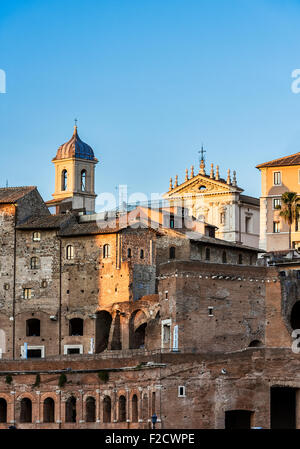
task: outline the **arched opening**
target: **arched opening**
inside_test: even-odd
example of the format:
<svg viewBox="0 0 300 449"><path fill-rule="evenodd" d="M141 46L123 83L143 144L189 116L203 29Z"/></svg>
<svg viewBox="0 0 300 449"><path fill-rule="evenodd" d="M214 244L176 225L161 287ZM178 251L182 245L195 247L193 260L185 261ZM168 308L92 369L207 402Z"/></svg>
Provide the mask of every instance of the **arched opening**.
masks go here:
<svg viewBox="0 0 300 449"><path fill-rule="evenodd" d="M66 402L65 417L65 421L68 423L76 423L76 399L74 396L70 396Z"/></svg>
<svg viewBox="0 0 300 449"><path fill-rule="evenodd" d="M117 311L114 321L114 327L111 345L111 349L114 350L120 350L122 349L121 336L121 322L120 313L121 312Z"/></svg>
<svg viewBox="0 0 300 449"><path fill-rule="evenodd" d="M81 191L85 192L86 190L86 184L87 174L86 170L82 170L81 173Z"/></svg>
<svg viewBox="0 0 300 449"><path fill-rule="evenodd" d="M54 422L55 414L55 403L53 399L49 397L44 400L43 409L43 421L47 423L50 423Z"/></svg>
<svg viewBox="0 0 300 449"><path fill-rule="evenodd" d="M86 422L95 422L96 420L96 402L94 397L88 397L86 400Z"/></svg>
<svg viewBox="0 0 300 449"><path fill-rule="evenodd" d="M83 323L84 323L83 319L79 318L74 318L69 320L69 336L83 336Z"/></svg>
<svg viewBox="0 0 300 449"><path fill-rule="evenodd" d="M109 244L105 244L103 247L103 258L109 258L111 254L110 247L110 245Z"/></svg>
<svg viewBox="0 0 300 449"><path fill-rule="evenodd" d="M263 343L259 340L254 340L250 342L249 347L263 347Z"/></svg>
<svg viewBox="0 0 300 449"><path fill-rule="evenodd" d="M103 400L103 422L106 423L110 423L111 421L111 399L109 396L105 396Z"/></svg>
<svg viewBox="0 0 300 449"><path fill-rule="evenodd" d="M32 336L37 337L35 336L40 336L40 320L38 319L30 319L26 321L26 336Z"/></svg>
<svg viewBox="0 0 300 449"><path fill-rule="evenodd" d="M142 310L138 310L133 312L130 319L129 324L129 345L130 349L139 349L145 347L145 340L147 323L146 319L147 319L145 314Z"/></svg>
<svg viewBox="0 0 300 449"><path fill-rule="evenodd" d="M170 247L169 252L169 258L171 259L175 259L176 255L176 248L174 247Z"/></svg>
<svg viewBox="0 0 300 449"><path fill-rule="evenodd" d="M294 305L291 312L290 323L293 330L298 329L300 329L300 301L297 301Z"/></svg>
<svg viewBox="0 0 300 449"><path fill-rule="evenodd" d="M0 399L0 422L2 423L6 423L7 421L7 403L5 399L1 398Z"/></svg>
<svg viewBox="0 0 300 449"><path fill-rule="evenodd" d="M119 398L119 422L126 422L126 400L125 396L121 395Z"/></svg>
<svg viewBox="0 0 300 449"><path fill-rule="evenodd" d="M30 268L33 270L38 268L38 258L34 256L35 257L31 257L30 262Z"/></svg>
<svg viewBox="0 0 300 449"><path fill-rule="evenodd" d="M146 393L143 397L142 410L142 418L145 422L148 418L148 397Z"/></svg>
<svg viewBox="0 0 300 449"><path fill-rule="evenodd" d="M32 403L30 399L28 398L23 398L21 401L20 420L21 423L28 423L32 422Z"/></svg>
<svg viewBox="0 0 300 449"><path fill-rule="evenodd" d="M203 191L206 190L206 186L202 185L198 188L199 191Z"/></svg>
<svg viewBox="0 0 300 449"><path fill-rule="evenodd" d="M112 320L111 314L106 311L101 311L96 313L96 328L95 349L95 353L99 353L107 349L109 338Z"/></svg>
<svg viewBox="0 0 300 449"><path fill-rule="evenodd" d="M251 429L251 422L253 414L253 412L252 411L242 410L233 410L229 411L225 411L225 429Z"/></svg>
<svg viewBox="0 0 300 449"><path fill-rule="evenodd" d="M226 251L223 251L222 256L222 263L227 263L227 255Z"/></svg>
<svg viewBox="0 0 300 449"><path fill-rule="evenodd" d="M66 256L67 260L70 260L74 258L74 247L72 245L68 245L66 248Z"/></svg>
<svg viewBox="0 0 300 449"><path fill-rule="evenodd" d="M152 394L152 416L155 412L156 408L156 394L154 391Z"/></svg>
<svg viewBox="0 0 300 449"><path fill-rule="evenodd" d="M132 422L138 422L138 400L137 395L133 395L132 400Z"/></svg>
<svg viewBox="0 0 300 449"><path fill-rule="evenodd" d="M63 170L62 172L61 185L61 189L62 191L66 191L67 189L67 170Z"/></svg>

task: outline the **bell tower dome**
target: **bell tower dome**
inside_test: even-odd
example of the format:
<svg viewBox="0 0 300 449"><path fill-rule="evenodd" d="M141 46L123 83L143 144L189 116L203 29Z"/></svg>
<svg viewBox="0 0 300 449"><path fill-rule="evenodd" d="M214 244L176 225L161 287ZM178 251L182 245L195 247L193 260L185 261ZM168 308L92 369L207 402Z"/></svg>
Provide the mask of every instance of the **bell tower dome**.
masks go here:
<svg viewBox="0 0 300 449"><path fill-rule="evenodd" d="M95 202L96 196L94 187L95 185L95 167L98 162L94 155L93 149L81 140L78 134L76 123L73 134L70 140L62 145L58 148L56 156L52 161L55 166L55 191L53 195L53 199L46 204L49 206L56 206L56 213L63 212L69 210L81 210L87 213L93 213L95 210Z"/></svg>

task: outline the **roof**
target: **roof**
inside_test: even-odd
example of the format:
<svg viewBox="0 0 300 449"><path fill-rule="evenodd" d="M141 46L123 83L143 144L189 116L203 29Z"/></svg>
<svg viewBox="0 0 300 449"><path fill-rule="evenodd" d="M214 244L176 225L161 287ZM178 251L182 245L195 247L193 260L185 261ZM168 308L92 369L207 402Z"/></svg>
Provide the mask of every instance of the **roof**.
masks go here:
<svg viewBox="0 0 300 449"><path fill-rule="evenodd" d="M59 214L57 215L49 215L29 218L26 222L21 224L17 226L17 229L27 230L34 229L59 229L63 226L67 224L71 219L75 221L74 214Z"/></svg>
<svg viewBox="0 0 300 449"><path fill-rule="evenodd" d="M232 242L212 237L206 236L201 234L190 232L186 233L192 242L224 246L224 247L228 247L239 248L237 249L252 251L258 253L262 253L266 251L253 247L247 246L241 243Z"/></svg>
<svg viewBox="0 0 300 449"><path fill-rule="evenodd" d="M88 160L97 161L94 155L93 149L87 144L80 139L77 130L77 126L74 126L74 131L72 136L70 140L62 145L58 148L56 156L53 160L58 160L72 158L76 158Z"/></svg>
<svg viewBox="0 0 300 449"><path fill-rule="evenodd" d="M245 203L253 205L260 206L260 200L258 198L245 195L240 195L240 201Z"/></svg>
<svg viewBox="0 0 300 449"><path fill-rule="evenodd" d="M70 237L82 235L111 234L117 233L126 229L130 229L137 230L135 229L146 230L150 230L158 234L159 234L159 231L147 226L142 223L137 222L136 225L133 222L132 224L124 222L125 223L120 222L118 218L114 221L105 221L103 220L83 222L82 223L74 222L69 226L62 230L61 229L60 235L65 237L70 236Z"/></svg>
<svg viewBox="0 0 300 449"><path fill-rule="evenodd" d="M257 165L256 168L260 169L261 168L268 167L272 167L287 166L300 165L300 152L287 156L276 159L273 160L268 162Z"/></svg>
<svg viewBox="0 0 300 449"><path fill-rule="evenodd" d="M32 191L36 189L36 187L34 186L25 186L21 187L12 187L0 188L0 203L4 204L13 203L17 202L19 200Z"/></svg>

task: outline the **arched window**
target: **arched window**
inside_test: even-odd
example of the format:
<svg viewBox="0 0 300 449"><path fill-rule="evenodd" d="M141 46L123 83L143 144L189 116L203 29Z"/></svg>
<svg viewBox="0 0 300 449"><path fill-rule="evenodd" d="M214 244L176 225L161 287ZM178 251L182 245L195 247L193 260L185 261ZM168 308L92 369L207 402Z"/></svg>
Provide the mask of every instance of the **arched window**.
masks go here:
<svg viewBox="0 0 300 449"><path fill-rule="evenodd" d="M69 335L72 336L83 336L83 319L79 318L74 318L69 321Z"/></svg>
<svg viewBox="0 0 300 449"><path fill-rule="evenodd" d="M243 264L243 258L242 254L239 254L238 259L238 264Z"/></svg>
<svg viewBox="0 0 300 449"><path fill-rule="evenodd" d="M263 343L259 340L254 340L250 342L249 347L262 347L263 345Z"/></svg>
<svg viewBox="0 0 300 449"><path fill-rule="evenodd" d="M76 399L74 396L70 396L66 402L65 407L65 421L69 423L76 423Z"/></svg>
<svg viewBox="0 0 300 449"><path fill-rule="evenodd" d="M40 232L34 232L33 235L33 241L39 241L41 240L41 236Z"/></svg>
<svg viewBox="0 0 300 449"><path fill-rule="evenodd" d="M74 258L74 247L72 245L68 245L66 248L66 257L69 261L70 260Z"/></svg>
<svg viewBox="0 0 300 449"><path fill-rule="evenodd" d="M38 267L38 258L34 256L34 257L31 258L30 263L30 268L33 269L37 269Z"/></svg>
<svg viewBox="0 0 300 449"><path fill-rule="evenodd" d="M43 421L47 423L51 423L54 422L55 414L55 403L53 399L51 398L46 398L43 405Z"/></svg>
<svg viewBox="0 0 300 449"><path fill-rule="evenodd" d="M138 422L138 400L137 395L133 395L132 400L132 422Z"/></svg>
<svg viewBox="0 0 300 449"><path fill-rule="evenodd" d="M127 257L130 258L132 257L132 253L131 248L128 248L127 251Z"/></svg>
<svg viewBox="0 0 300 449"><path fill-rule="evenodd" d="M86 170L82 170L81 173L81 191L86 191L86 180L87 174Z"/></svg>
<svg viewBox="0 0 300 449"><path fill-rule="evenodd" d="M144 251L142 248L140 251L140 259L144 259Z"/></svg>
<svg viewBox="0 0 300 449"><path fill-rule="evenodd" d="M96 402L94 398L92 397L88 397L86 400L86 422L95 422L96 420Z"/></svg>
<svg viewBox="0 0 300 449"><path fill-rule="evenodd" d="M7 403L5 399L1 398L0 399L0 422L2 423L6 423L7 421Z"/></svg>
<svg viewBox="0 0 300 449"><path fill-rule="evenodd" d="M210 260L210 248L206 248L205 251L205 260Z"/></svg>
<svg viewBox="0 0 300 449"><path fill-rule="evenodd" d="M126 422L126 400L125 396L121 395L119 398L119 422Z"/></svg>
<svg viewBox="0 0 300 449"><path fill-rule="evenodd" d="M28 398L24 398L21 400L20 415L20 422L23 423L28 423L32 422L32 403L30 399Z"/></svg>
<svg viewBox="0 0 300 449"><path fill-rule="evenodd" d="M67 170L63 170L62 173L61 185L61 189L62 191L66 191L67 189Z"/></svg>
<svg viewBox="0 0 300 449"><path fill-rule="evenodd" d="M227 263L227 255L226 251L223 251L222 256L222 263Z"/></svg>
<svg viewBox="0 0 300 449"><path fill-rule="evenodd" d="M293 330L298 329L300 329L300 301L297 301L294 305L291 312L290 323Z"/></svg>
<svg viewBox="0 0 300 449"><path fill-rule="evenodd" d="M26 321L26 336L40 336L40 320L36 319L30 319Z"/></svg>
<svg viewBox="0 0 300 449"><path fill-rule="evenodd" d="M106 423L110 423L111 421L111 399L109 396L105 396L103 400L103 422Z"/></svg>
<svg viewBox="0 0 300 449"><path fill-rule="evenodd" d="M111 254L110 253L110 246L109 244L105 244L103 247L103 258L109 258Z"/></svg>
<svg viewBox="0 0 300 449"><path fill-rule="evenodd" d="M169 254L169 258L171 259L175 259L176 255L176 251L175 247L170 247Z"/></svg>

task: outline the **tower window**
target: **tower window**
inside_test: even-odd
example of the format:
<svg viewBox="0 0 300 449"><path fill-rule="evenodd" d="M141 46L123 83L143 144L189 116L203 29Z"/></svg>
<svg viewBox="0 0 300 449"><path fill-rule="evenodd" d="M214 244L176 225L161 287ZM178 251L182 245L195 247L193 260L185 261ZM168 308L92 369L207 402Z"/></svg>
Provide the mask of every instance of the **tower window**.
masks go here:
<svg viewBox="0 0 300 449"><path fill-rule="evenodd" d="M103 258L109 258L111 254L110 251L110 246L109 244L105 244L103 247Z"/></svg>
<svg viewBox="0 0 300 449"><path fill-rule="evenodd" d="M175 247L170 247L169 254L169 258L171 259L175 259L176 254L176 250Z"/></svg>
<svg viewBox="0 0 300 449"><path fill-rule="evenodd" d="M41 240L41 236L40 232L34 232L33 235L33 241L39 241Z"/></svg>
<svg viewBox="0 0 300 449"><path fill-rule="evenodd" d="M87 174L86 170L82 170L81 173L81 191L86 191L86 178Z"/></svg>
<svg viewBox="0 0 300 449"><path fill-rule="evenodd" d="M30 263L30 268L33 269L37 269L38 267L38 258L34 256L34 257L31 258Z"/></svg>
<svg viewBox="0 0 300 449"><path fill-rule="evenodd" d="M63 170L62 173L62 183L61 188L62 186L61 190L63 191L66 191L67 189L67 170Z"/></svg>
<svg viewBox="0 0 300 449"><path fill-rule="evenodd" d="M69 260L74 258L74 247L72 245L68 245L66 249L66 258Z"/></svg>

